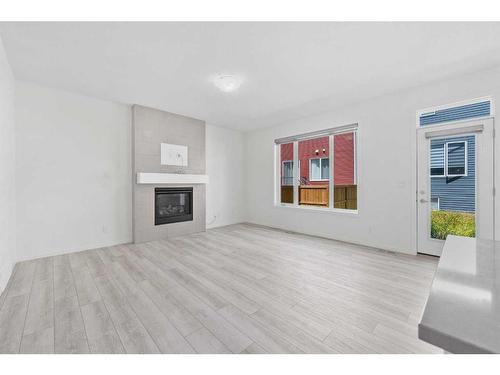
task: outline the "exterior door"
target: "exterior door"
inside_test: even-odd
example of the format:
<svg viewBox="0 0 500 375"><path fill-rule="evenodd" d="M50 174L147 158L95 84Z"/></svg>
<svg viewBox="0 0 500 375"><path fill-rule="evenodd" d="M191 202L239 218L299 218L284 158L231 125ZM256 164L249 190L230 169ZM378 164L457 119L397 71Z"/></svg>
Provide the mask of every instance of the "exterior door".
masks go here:
<svg viewBox="0 0 500 375"><path fill-rule="evenodd" d="M479 237L487 239L494 239L494 158L493 119L485 119L417 129L418 174L417 205L418 222L417 248L419 253L440 256L446 236L450 234L471 237Z"/></svg>

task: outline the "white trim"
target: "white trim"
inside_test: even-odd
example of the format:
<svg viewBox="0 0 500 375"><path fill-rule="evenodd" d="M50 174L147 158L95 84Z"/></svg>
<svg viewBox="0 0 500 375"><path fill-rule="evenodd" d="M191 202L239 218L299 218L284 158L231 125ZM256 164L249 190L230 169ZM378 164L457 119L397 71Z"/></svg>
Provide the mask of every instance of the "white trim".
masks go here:
<svg viewBox="0 0 500 375"><path fill-rule="evenodd" d="M318 179L313 179L311 178L312 172L312 160L320 160L320 167L319 165L320 172L320 176L323 177L322 174L322 164L323 164L322 160L325 159L329 159L329 157L318 157L316 158L309 158L309 181L316 182L330 181L331 180L330 177L326 179L322 178Z"/></svg>
<svg viewBox="0 0 500 375"><path fill-rule="evenodd" d="M136 178L137 184L208 184L209 180L208 175L202 174L192 174L170 173L150 173L138 172Z"/></svg>
<svg viewBox="0 0 500 375"><path fill-rule="evenodd" d="M357 185L357 179L358 181L357 172L357 163L358 159L357 144L357 136L358 132L356 131L354 132L353 133L353 147L354 151L353 162L354 163L353 168L353 172L354 174L353 179L354 185ZM359 190L357 194L359 197Z"/></svg>
<svg viewBox="0 0 500 375"><path fill-rule="evenodd" d="M329 209L334 209L334 155L334 136L332 133L329 137L329 156L328 156L331 162L329 163L330 169L329 174L330 172L329 185Z"/></svg>
<svg viewBox="0 0 500 375"><path fill-rule="evenodd" d="M281 204L277 204L273 206L276 208L297 209L300 210L307 210L319 212L323 212L333 214L345 214L358 215L359 211L357 210L337 208L321 207L310 205L296 205L283 203Z"/></svg>
<svg viewBox="0 0 500 375"><path fill-rule="evenodd" d="M293 177L294 175L293 182L293 204L298 206L299 204L299 184L300 172L299 167L298 146L298 141L294 141L293 144Z"/></svg>
<svg viewBox="0 0 500 375"><path fill-rule="evenodd" d="M277 144L283 144L312 139L324 137L334 134L339 134L352 132L358 130L358 123L353 123L355 124L350 124L312 132L304 133L292 136L284 137L273 140Z"/></svg>
<svg viewBox="0 0 500 375"><path fill-rule="evenodd" d="M425 114L433 114L437 111L456 107L488 101L490 102L490 114L487 116L483 116L475 118L470 118L453 121L451 121L444 123L430 124L425 126L425 128L429 128L435 126L446 124L450 124L464 122L468 122L485 118L491 118L495 116L495 109L494 100L492 96L485 96L482 97L471 99L440 105L429 107L422 109L416 111L416 127L421 128L420 122L420 118Z"/></svg>
<svg viewBox="0 0 500 375"><path fill-rule="evenodd" d="M480 125L461 127L456 128L452 129L440 130L433 130L425 132L425 138L434 139L440 139L450 137L456 135L461 135L465 133L469 133L471 134L478 133L482 133L484 130L484 125L480 124ZM457 123L451 123L452 126ZM450 126L450 123L445 124Z"/></svg>
<svg viewBox="0 0 500 375"><path fill-rule="evenodd" d="M275 144L274 157L275 158L274 163L274 203L275 205L279 203L281 203L281 182L280 178L281 168L281 161L280 163L281 155L281 145L277 144Z"/></svg>

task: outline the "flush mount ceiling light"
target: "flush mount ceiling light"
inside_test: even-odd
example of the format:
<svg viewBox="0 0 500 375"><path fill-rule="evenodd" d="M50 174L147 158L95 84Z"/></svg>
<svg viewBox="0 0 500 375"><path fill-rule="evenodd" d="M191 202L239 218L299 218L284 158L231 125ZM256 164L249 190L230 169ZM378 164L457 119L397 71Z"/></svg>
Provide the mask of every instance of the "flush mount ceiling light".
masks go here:
<svg viewBox="0 0 500 375"><path fill-rule="evenodd" d="M224 92L232 92L237 90L241 85L243 81L241 77L239 77L231 75L218 75L213 78L213 82L215 86L219 89Z"/></svg>

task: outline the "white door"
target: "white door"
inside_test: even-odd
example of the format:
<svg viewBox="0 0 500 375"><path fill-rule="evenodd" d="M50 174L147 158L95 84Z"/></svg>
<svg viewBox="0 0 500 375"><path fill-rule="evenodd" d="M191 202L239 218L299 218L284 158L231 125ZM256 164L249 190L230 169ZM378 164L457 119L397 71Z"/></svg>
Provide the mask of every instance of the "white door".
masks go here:
<svg viewBox="0 0 500 375"><path fill-rule="evenodd" d="M445 239L448 234L494 239L494 158L493 119L485 119L417 129L418 174L417 199L418 226L417 245L418 252L440 256Z"/></svg>

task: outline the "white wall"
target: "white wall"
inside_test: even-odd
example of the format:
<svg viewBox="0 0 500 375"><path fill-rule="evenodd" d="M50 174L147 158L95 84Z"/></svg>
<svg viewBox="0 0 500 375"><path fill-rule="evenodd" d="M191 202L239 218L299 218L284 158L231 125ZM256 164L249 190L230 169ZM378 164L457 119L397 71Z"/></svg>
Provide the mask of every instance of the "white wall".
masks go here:
<svg viewBox="0 0 500 375"><path fill-rule="evenodd" d="M16 135L17 157L16 169L17 185L17 231L18 253L15 261L40 257L48 255L113 245L132 241L131 224L132 220L131 130L130 106L100 100L65 91L48 88L25 82L17 82L17 130ZM244 167L243 150L243 132L207 124L206 133L206 168L211 180L206 192L208 228L244 221L243 181Z"/></svg>
<svg viewBox="0 0 500 375"><path fill-rule="evenodd" d="M129 106L101 100L63 91L38 86L30 83L18 82L16 94L17 128L16 137L17 225L17 238L18 260L34 258L54 254L100 247L131 241L131 112Z"/></svg>
<svg viewBox="0 0 500 375"><path fill-rule="evenodd" d="M245 136L245 157L246 165L245 184L246 208L250 222L401 252L416 253L416 205L415 200L416 178L416 109L490 95L500 101L500 69L494 69L388 95L313 117L300 119L268 129L253 131ZM351 123L359 123L358 145L359 149L358 173L359 188L358 192L359 214L320 212L295 208L275 207L273 203L274 191L274 148L273 139ZM500 181L500 153L497 152L497 186ZM495 223L499 223L500 204L497 198L496 209L498 215ZM500 143L497 136L497 150Z"/></svg>
<svg viewBox="0 0 500 375"><path fill-rule="evenodd" d="M11 274L12 268L16 258L16 245L15 228L16 224L15 189L15 82L3 48L2 40L0 38L0 295L3 290Z"/></svg>
<svg viewBox="0 0 500 375"><path fill-rule="evenodd" d="M245 219L244 210L245 209L243 192L244 190L243 182L244 176L244 154L243 149L244 145L242 132L212 125L206 124L206 168L210 181L206 189L207 209L206 213L207 223L207 228L211 228L241 222Z"/></svg>

